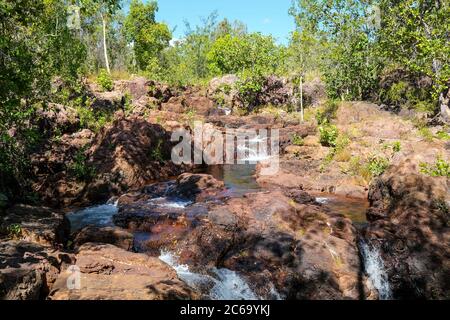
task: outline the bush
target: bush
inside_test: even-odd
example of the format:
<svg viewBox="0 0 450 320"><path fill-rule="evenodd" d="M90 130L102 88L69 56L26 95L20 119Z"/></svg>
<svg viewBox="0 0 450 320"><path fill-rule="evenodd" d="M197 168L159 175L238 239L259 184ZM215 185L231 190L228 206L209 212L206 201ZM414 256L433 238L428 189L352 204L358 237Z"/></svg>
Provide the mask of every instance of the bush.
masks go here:
<svg viewBox="0 0 450 320"><path fill-rule="evenodd" d="M374 176L379 176L385 172L389 165L389 160L383 157L378 156L374 156L369 159L369 160L367 164L367 168L370 173Z"/></svg>
<svg viewBox="0 0 450 320"><path fill-rule="evenodd" d="M255 73L244 73L241 78L236 84L236 88L240 99L242 101L247 112L250 112L254 107L258 105L258 98L261 93L263 86L264 78L262 75Z"/></svg>
<svg viewBox="0 0 450 320"><path fill-rule="evenodd" d="M304 144L304 139L299 135L295 133L294 133L292 137L292 144L296 146L303 146Z"/></svg>
<svg viewBox="0 0 450 320"><path fill-rule="evenodd" d="M316 114L316 118L319 125L330 123L332 120L336 118L336 115L339 108L339 105L337 101L333 100L330 100L326 102L327 103L323 106L322 110L318 110Z"/></svg>
<svg viewBox="0 0 450 320"><path fill-rule="evenodd" d="M87 164L87 158L85 154L85 152L87 148L87 145L76 152L73 162L69 165L69 172L70 172L78 179L82 181L87 181L93 178L95 174L95 169Z"/></svg>
<svg viewBox="0 0 450 320"><path fill-rule="evenodd" d="M337 127L335 125L325 124L319 127L320 138L320 142L323 146L332 147L336 147L337 143L337 139L339 134Z"/></svg>
<svg viewBox="0 0 450 320"><path fill-rule="evenodd" d="M101 87L104 91L112 91L114 87L114 84L112 78L108 72L104 69L101 69L97 77L97 82Z"/></svg>
<svg viewBox="0 0 450 320"><path fill-rule="evenodd" d="M420 163L420 172L427 175L434 177L450 177L450 163L446 161L441 157L439 156L434 164L422 163Z"/></svg>

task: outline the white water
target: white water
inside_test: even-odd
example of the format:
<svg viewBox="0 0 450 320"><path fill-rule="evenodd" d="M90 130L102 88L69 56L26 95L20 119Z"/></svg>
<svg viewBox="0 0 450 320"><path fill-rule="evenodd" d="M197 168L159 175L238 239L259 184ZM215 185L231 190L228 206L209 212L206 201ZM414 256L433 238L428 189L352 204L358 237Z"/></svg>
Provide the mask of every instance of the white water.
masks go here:
<svg viewBox="0 0 450 320"><path fill-rule="evenodd" d="M205 275L196 273L190 271L188 265L179 265L176 259L172 253L163 251L160 256L159 259L171 266L177 273L180 279L187 283L191 287L199 289L203 288L209 285L213 287L208 292L208 298L215 300L257 300L259 299L252 291L247 283L235 272L228 269L220 269L214 268L211 270L214 276Z"/></svg>
<svg viewBox="0 0 450 320"><path fill-rule="evenodd" d="M247 161L251 163L254 163L263 161L267 160L271 158L272 157L266 153L268 152L258 152L258 151L245 146L238 146L238 149L241 153L247 155L240 161Z"/></svg>
<svg viewBox="0 0 450 320"><path fill-rule="evenodd" d="M178 200L170 200L164 197L159 197L161 198L156 198L149 200L149 204L150 203L154 204L160 207L182 209L194 203L192 201Z"/></svg>
<svg viewBox="0 0 450 320"><path fill-rule="evenodd" d="M363 241L360 241L360 249L363 256L365 270L368 275L371 282L374 287L378 292L380 300L388 300L392 299L392 294L383 261L378 250L372 247Z"/></svg>
<svg viewBox="0 0 450 320"><path fill-rule="evenodd" d="M324 197L316 197L315 201L316 199L316 203L317 202L321 204L326 204L329 200L328 198Z"/></svg>
<svg viewBox="0 0 450 320"><path fill-rule="evenodd" d="M99 227L109 227L114 225L112 219L113 215L118 214L117 201L112 204L107 204L89 207L66 215L69 220L71 225L71 232L79 230L87 226L91 225Z"/></svg>

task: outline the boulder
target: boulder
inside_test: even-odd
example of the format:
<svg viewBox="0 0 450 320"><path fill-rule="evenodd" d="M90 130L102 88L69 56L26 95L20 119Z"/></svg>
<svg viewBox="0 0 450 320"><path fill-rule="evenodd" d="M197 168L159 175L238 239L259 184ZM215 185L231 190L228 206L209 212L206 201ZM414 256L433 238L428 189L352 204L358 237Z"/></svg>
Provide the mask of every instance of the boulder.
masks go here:
<svg viewBox="0 0 450 320"><path fill-rule="evenodd" d="M450 284L448 276L450 272L450 238L449 217L450 179L443 177L430 177L419 173L419 167L413 159L408 159L392 167L371 184L369 195L371 206L367 215L370 222L364 233L366 242L379 251L382 258L390 287L393 299L447 299L450 295Z"/></svg>
<svg viewBox="0 0 450 320"><path fill-rule="evenodd" d="M72 259L69 255L47 248L35 243L20 241L4 241L0 243L0 300L36 300L45 298L53 284L58 276L59 272L71 264Z"/></svg>
<svg viewBox="0 0 450 320"><path fill-rule="evenodd" d="M0 218L0 229L4 233L9 234L17 238L25 241L32 242L45 246L63 246L66 242L68 238L70 230L70 224L67 218L61 213L57 213L47 208L41 207L35 207L27 205L19 205L14 206L7 210L6 215ZM17 226L15 230L11 231L11 226Z"/></svg>
<svg viewBox="0 0 450 320"><path fill-rule="evenodd" d="M76 249L86 243L94 243L111 244L128 251L133 248L133 234L125 230L120 229L111 227L107 227L101 228L93 226L88 226L77 232L73 237L73 244Z"/></svg>
<svg viewBox="0 0 450 320"><path fill-rule="evenodd" d="M179 280L174 270L160 260L143 254L132 253L108 244L103 245L88 243L80 247L76 256L76 266L80 272L80 288L71 290L67 286L68 277L74 276L72 270L61 273L55 283L49 296L49 300L165 300L194 299L198 296L183 282Z"/></svg>
<svg viewBox="0 0 450 320"><path fill-rule="evenodd" d="M282 298L293 299L357 299L370 295L370 290L365 284L357 248L356 231L350 220L338 214L333 213L322 207L303 194L292 194L294 199L287 198L281 191L273 191L249 194L241 198L234 198L210 208L208 214L196 228L170 249L179 254L179 263L188 265L191 270L202 273L211 268L224 268L232 270L243 276L257 296L264 298L273 298L273 288Z"/></svg>

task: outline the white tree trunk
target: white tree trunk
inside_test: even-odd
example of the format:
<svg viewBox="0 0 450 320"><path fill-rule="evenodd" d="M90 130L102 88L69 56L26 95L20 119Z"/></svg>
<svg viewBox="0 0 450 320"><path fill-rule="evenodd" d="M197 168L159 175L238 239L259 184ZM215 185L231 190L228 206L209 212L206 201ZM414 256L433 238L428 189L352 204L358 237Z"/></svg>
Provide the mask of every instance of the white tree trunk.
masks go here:
<svg viewBox="0 0 450 320"><path fill-rule="evenodd" d="M303 98L303 76L300 76L300 104L301 118L301 122L305 121L304 120L304 115Z"/></svg>
<svg viewBox="0 0 450 320"><path fill-rule="evenodd" d="M445 92L441 92L439 99L440 110L440 114L441 118L445 123L450 124L450 88L449 91Z"/></svg>
<svg viewBox="0 0 450 320"><path fill-rule="evenodd" d="M104 54L106 69L109 74L111 73L109 63L108 55L107 51L106 34L106 19L104 15L102 13L101 18L102 18L103 32L103 42Z"/></svg>

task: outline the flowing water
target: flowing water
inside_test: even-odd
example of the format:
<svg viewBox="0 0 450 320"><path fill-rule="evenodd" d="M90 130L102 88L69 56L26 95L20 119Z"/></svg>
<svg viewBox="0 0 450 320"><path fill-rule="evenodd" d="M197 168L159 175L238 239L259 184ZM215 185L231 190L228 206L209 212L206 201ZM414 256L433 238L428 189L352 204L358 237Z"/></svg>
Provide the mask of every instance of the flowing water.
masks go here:
<svg viewBox="0 0 450 320"><path fill-rule="evenodd" d="M187 283L191 287L196 289L205 294L209 299L216 300L259 300L260 298L254 294L245 280L234 271L225 268L219 269L213 267L210 271L210 275L196 273L190 271L188 266L178 264L175 256L169 252L162 252L159 258L164 262L172 267L177 273L180 279Z"/></svg>
<svg viewBox="0 0 450 320"><path fill-rule="evenodd" d="M354 224L358 227L364 226L367 222L366 213L369 207L369 204L367 200L363 199L350 198L346 197L328 194L320 194L316 196L316 201L321 204L326 206L331 209L335 212L340 213L347 217L351 219Z"/></svg>
<svg viewBox="0 0 450 320"><path fill-rule="evenodd" d="M380 301L381 300L388 300L392 299L392 294L389 283L387 274L385 270L384 264L378 249L370 245L363 241L361 241L359 245L360 251L363 258L364 266L366 272L375 289L378 291Z"/></svg>
<svg viewBox="0 0 450 320"><path fill-rule="evenodd" d="M112 227L114 226L112 218L118 211L117 203L109 203L107 204L94 206L90 207L77 211L67 214L67 218L69 219L71 227L71 232L75 232L88 226L105 227Z"/></svg>
<svg viewBox="0 0 450 320"><path fill-rule="evenodd" d="M199 290L209 299L224 300L254 300L263 298L254 293L245 279L236 272L228 269L210 268L206 274L193 273L187 265L179 265L174 255L168 252L162 252L159 258L175 269L179 277L190 286ZM230 196L239 197L250 192L256 192L261 190L255 179L255 165L249 164L237 164L233 165L223 165L209 166L205 172L212 175L217 179L223 181L228 189ZM114 227L112 217L119 212L117 204L110 201L106 204L94 206L70 213L67 216L71 223L72 232L79 230L90 225L98 227ZM359 248L364 261L365 270L374 287L378 290L380 299L391 299L392 295L382 259L377 249L361 241ZM316 194L316 201L336 212L341 213L351 219L357 227L367 223L365 214L368 208L368 204L366 200L346 198L328 194ZM149 200L149 204L162 208L173 210L182 210L196 206L192 202L162 197ZM146 244L152 241L157 241L158 233L142 232L134 232L134 250L138 252L147 252ZM268 284L268 294L271 299L282 299L272 284ZM174 226L173 234L179 231Z"/></svg>

